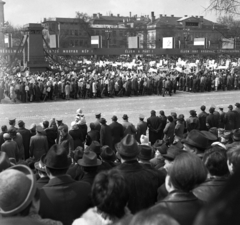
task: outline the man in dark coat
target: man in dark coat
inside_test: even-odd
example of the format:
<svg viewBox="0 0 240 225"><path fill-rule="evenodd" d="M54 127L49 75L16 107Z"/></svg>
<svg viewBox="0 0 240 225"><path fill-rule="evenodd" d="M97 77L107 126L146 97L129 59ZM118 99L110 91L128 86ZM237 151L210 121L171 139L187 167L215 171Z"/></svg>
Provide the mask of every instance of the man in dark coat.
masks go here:
<svg viewBox="0 0 240 225"><path fill-rule="evenodd" d="M136 129L134 125L128 121L128 115L124 114L122 118L123 118L123 120L122 127L123 125L124 136L127 136L125 135L130 134L135 135L136 133Z"/></svg>
<svg viewBox="0 0 240 225"><path fill-rule="evenodd" d="M236 108L232 111L236 113L236 119L237 121L236 128L240 128L240 103L237 103L235 104Z"/></svg>
<svg viewBox="0 0 240 225"><path fill-rule="evenodd" d="M140 114L139 117L139 121L137 125L137 130L136 139L138 143L140 143L140 139L141 135L146 135L147 127L148 129L147 124L148 123L144 121L144 115Z"/></svg>
<svg viewBox="0 0 240 225"><path fill-rule="evenodd" d="M152 145L156 142L156 140L160 139L160 128L161 122L160 118L156 116L156 112L153 110L151 111L151 115L147 120L147 125L149 129L149 141L150 141Z"/></svg>
<svg viewBox="0 0 240 225"><path fill-rule="evenodd" d="M113 143L112 144L114 149L115 149L115 145L119 142L121 141L124 136L123 130L123 126L119 123L116 121L118 120L117 116L114 115L112 118L112 122L109 126L111 130L112 140Z"/></svg>
<svg viewBox="0 0 240 225"><path fill-rule="evenodd" d="M24 149L25 155L25 159L28 159L29 157L29 151L30 139L31 137L30 132L29 130L25 128L25 123L21 120L19 121L18 122L18 127L19 125L18 132L21 134L23 142Z"/></svg>
<svg viewBox="0 0 240 225"><path fill-rule="evenodd" d="M159 110L160 125L159 133L160 137L160 139L162 139L164 135L163 132L164 129L166 125L167 121L167 116L166 118L165 113L162 109L160 112Z"/></svg>
<svg viewBox="0 0 240 225"><path fill-rule="evenodd" d="M219 128L218 127L219 122L217 117L213 114L215 110L213 107L210 107L209 112L210 113L207 117L206 120L206 124L208 128L209 129L213 127Z"/></svg>
<svg viewBox="0 0 240 225"><path fill-rule="evenodd" d="M43 127L45 131L48 142L48 146L49 150L55 143L56 145L56 141L58 137L58 132L57 128L53 126L49 127L49 121L44 121L43 123Z"/></svg>
<svg viewBox="0 0 240 225"><path fill-rule="evenodd" d="M127 185L128 190L129 194L128 207L133 215L134 214L142 210L154 205L157 200L157 188L164 183L164 177L160 176L154 171L145 167L136 160L139 154L139 148L135 139L133 135L129 135L125 136L119 144L117 144L117 150L119 155L121 159L122 164L119 165L115 168L122 173Z"/></svg>
<svg viewBox="0 0 240 225"><path fill-rule="evenodd" d="M48 149L48 145L47 138L45 135L44 129L40 126L37 126L36 128L37 134L35 136L31 137L30 142L30 147L29 152L30 150L30 156L34 158L36 161L40 160L40 159L42 155L47 153Z"/></svg>
<svg viewBox="0 0 240 225"><path fill-rule="evenodd" d="M107 120L106 122L105 118L101 118L100 121L101 126L100 133L100 143L102 146L106 145L110 147L111 148L113 147L112 144L113 143L112 140L111 128L106 124Z"/></svg>
<svg viewBox="0 0 240 225"><path fill-rule="evenodd" d="M0 134L0 147L4 142L3 136L5 132L6 134L7 132L7 127L8 126L4 125L2 127L1 125L1 130L2 132Z"/></svg>
<svg viewBox="0 0 240 225"><path fill-rule="evenodd" d="M60 221L65 225L71 225L75 219L79 218L91 205L90 194L91 190L90 185L84 182L74 180L68 175L66 173L71 163L68 157L68 152L63 146L57 145L53 145L51 149L48 152L44 161L46 165L46 171L50 179L49 183L44 186L40 191L40 202L41 202L39 214L44 218L48 218Z"/></svg>
<svg viewBox="0 0 240 225"><path fill-rule="evenodd" d="M198 115L200 127L199 129L200 131L203 130L207 130L206 121L206 119L208 115L209 114L205 112L206 108L204 105L200 107L200 108L202 112Z"/></svg>
<svg viewBox="0 0 240 225"><path fill-rule="evenodd" d="M236 114L237 113L233 112L233 107L234 106L230 105L228 106L229 110L225 115L225 130L232 130L236 128L236 120L237 122Z"/></svg>
<svg viewBox="0 0 240 225"><path fill-rule="evenodd" d="M89 125L91 130L87 133L86 141L86 145L89 145L87 146L92 145L90 144L94 141L100 142L100 133L99 131L95 129L95 125L94 123L90 123L90 125Z"/></svg>
<svg viewBox="0 0 240 225"><path fill-rule="evenodd" d="M96 131L97 130L100 132L101 127L100 122L101 117L101 113L96 113L95 115L96 117L96 121L94 123Z"/></svg>

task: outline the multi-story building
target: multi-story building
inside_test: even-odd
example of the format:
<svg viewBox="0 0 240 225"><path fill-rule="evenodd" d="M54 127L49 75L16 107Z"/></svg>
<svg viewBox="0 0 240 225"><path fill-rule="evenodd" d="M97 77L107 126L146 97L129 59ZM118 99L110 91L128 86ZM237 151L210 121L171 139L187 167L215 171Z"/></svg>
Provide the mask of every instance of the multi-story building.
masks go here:
<svg viewBox="0 0 240 225"><path fill-rule="evenodd" d="M162 48L162 37L174 37L174 42L175 48L197 48L194 45L194 38L206 38L206 44L205 48L221 48L221 40L228 29L224 26L207 20L201 16L189 16L185 15L184 17L176 17L173 15L169 16L160 14L157 19L152 11L151 16L151 22L147 26L147 32L148 48Z"/></svg>
<svg viewBox="0 0 240 225"><path fill-rule="evenodd" d="M193 43L195 38L206 38L206 43L205 48L221 48L221 40L226 32L226 27L222 25L207 20L201 16L192 16L176 17L173 15L169 16L160 14L158 18L156 18L153 11L150 16L140 16L128 14L130 16L120 16L119 14L115 16L112 14L105 16L99 13L93 15L89 21L85 22L84 20L76 18L56 18L44 19L43 25L45 28L45 34L56 34L58 37L59 47L91 47L90 42L91 36L98 35L102 35L102 44L103 48L127 48L128 44L127 40L129 36L139 36L140 44L139 48L162 48L162 37L174 37L174 48L196 48Z"/></svg>

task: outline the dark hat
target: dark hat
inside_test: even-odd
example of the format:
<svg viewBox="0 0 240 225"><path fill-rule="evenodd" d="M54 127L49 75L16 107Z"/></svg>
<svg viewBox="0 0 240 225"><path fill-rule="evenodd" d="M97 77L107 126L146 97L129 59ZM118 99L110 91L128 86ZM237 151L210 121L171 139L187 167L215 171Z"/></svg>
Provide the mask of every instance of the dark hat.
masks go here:
<svg viewBox="0 0 240 225"><path fill-rule="evenodd" d="M12 166L8 157L6 153L5 152L1 152L0 150L0 173L4 170L5 170L10 167Z"/></svg>
<svg viewBox="0 0 240 225"><path fill-rule="evenodd" d="M154 149L157 150L162 154L166 154L168 148L165 142L161 140L158 139L158 141L157 139L153 146Z"/></svg>
<svg viewBox="0 0 240 225"><path fill-rule="evenodd" d="M173 122L173 117L171 116L167 116L167 119L171 122Z"/></svg>
<svg viewBox="0 0 240 225"><path fill-rule="evenodd" d="M225 131L224 132L222 138L223 136L223 138L228 140L229 139L231 138L232 134L232 132L227 130Z"/></svg>
<svg viewBox="0 0 240 225"><path fill-rule="evenodd" d="M101 157L103 160L110 161L115 161L116 159L116 155L114 151L108 146L104 146L101 148L102 154L101 152Z"/></svg>
<svg viewBox="0 0 240 225"><path fill-rule="evenodd" d="M219 105L219 109L223 110L224 107L220 106Z"/></svg>
<svg viewBox="0 0 240 225"><path fill-rule="evenodd" d="M217 141L218 139L218 137L213 133L209 131L201 131L202 134L210 141Z"/></svg>
<svg viewBox="0 0 240 225"><path fill-rule="evenodd" d="M124 114L122 118L125 120L128 119L128 115L126 114Z"/></svg>
<svg viewBox="0 0 240 225"><path fill-rule="evenodd" d="M233 109L233 107L234 106L230 105L227 107Z"/></svg>
<svg viewBox="0 0 240 225"><path fill-rule="evenodd" d="M97 157L96 153L95 153L91 151L84 151L83 158L78 160L78 164L84 167L93 167L98 166L102 164L101 160L97 159Z"/></svg>
<svg viewBox="0 0 240 225"><path fill-rule="evenodd" d="M55 120L59 123L63 121L63 119L59 118L61 119L57 119Z"/></svg>
<svg viewBox="0 0 240 225"><path fill-rule="evenodd" d="M145 145L139 145L139 149L140 151L138 157L138 159L143 160L149 160L153 158L153 150L151 146Z"/></svg>
<svg viewBox="0 0 240 225"><path fill-rule="evenodd" d="M101 153L101 147L102 147L100 143L96 141L92 141L92 142L88 149L93 152L97 154L98 155L102 154Z"/></svg>
<svg viewBox="0 0 240 225"><path fill-rule="evenodd" d="M24 165L16 165L0 173L0 214L6 216L13 216L24 210L32 201L37 189L35 177L33 173L30 168Z"/></svg>
<svg viewBox="0 0 240 225"><path fill-rule="evenodd" d="M20 127L24 126L25 123L21 120L18 121L18 126Z"/></svg>
<svg viewBox="0 0 240 225"><path fill-rule="evenodd" d="M119 120L118 119L117 116L114 115L111 119L115 121Z"/></svg>
<svg viewBox="0 0 240 225"><path fill-rule="evenodd" d="M63 146L55 144L49 150L45 158L44 162L46 166L52 169L66 169L70 166L71 162L70 158L68 157L68 153L67 149Z"/></svg>
<svg viewBox="0 0 240 225"><path fill-rule="evenodd" d="M146 117L142 114L140 114L139 117L140 119L144 119Z"/></svg>
<svg viewBox="0 0 240 225"><path fill-rule="evenodd" d="M182 143L188 144L188 145L196 147L201 149L205 149L205 148L209 147L209 142L207 138L199 131L194 129L195 130L191 130L186 138L182 140Z"/></svg>
<svg viewBox="0 0 240 225"><path fill-rule="evenodd" d="M14 118L15 119L11 118L9 120L10 123L16 122L16 119Z"/></svg>
<svg viewBox="0 0 240 225"><path fill-rule="evenodd" d="M201 110L205 110L206 108L205 104L204 106L203 104L200 108Z"/></svg>
<svg viewBox="0 0 240 225"><path fill-rule="evenodd" d="M217 137L218 137L218 128L216 127L211 127L209 130L209 132L213 134Z"/></svg>
<svg viewBox="0 0 240 225"><path fill-rule="evenodd" d="M83 157L84 150L83 147L79 146L73 151L73 157L75 161L76 162Z"/></svg>
<svg viewBox="0 0 240 225"><path fill-rule="evenodd" d="M105 118L101 118L99 122L102 124L106 124L106 122L107 122Z"/></svg>
<svg viewBox="0 0 240 225"><path fill-rule="evenodd" d="M240 129L239 128L233 131L233 139L236 141L240 141Z"/></svg>
<svg viewBox="0 0 240 225"><path fill-rule="evenodd" d="M45 160L46 154L43 154L38 162L35 162L34 166L36 170L37 169L38 170L46 173L46 166L44 162Z"/></svg>
<svg viewBox="0 0 240 225"><path fill-rule="evenodd" d="M236 103L235 105L236 107L240 107L240 103Z"/></svg>
<svg viewBox="0 0 240 225"><path fill-rule="evenodd" d="M176 157L178 155L184 151L179 148L175 146L170 146L168 149L166 154L162 154L162 156L166 159L170 161L173 161Z"/></svg>
<svg viewBox="0 0 240 225"><path fill-rule="evenodd" d="M120 155L130 158L135 158L139 153L139 148L135 139L133 135L127 134L115 147L117 151Z"/></svg>
<svg viewBox="0 0 240 225"><path fill-rule="evenodd" d="M101 115L101 113L96 113L95 115L96 117L100 117Z"/></svg>

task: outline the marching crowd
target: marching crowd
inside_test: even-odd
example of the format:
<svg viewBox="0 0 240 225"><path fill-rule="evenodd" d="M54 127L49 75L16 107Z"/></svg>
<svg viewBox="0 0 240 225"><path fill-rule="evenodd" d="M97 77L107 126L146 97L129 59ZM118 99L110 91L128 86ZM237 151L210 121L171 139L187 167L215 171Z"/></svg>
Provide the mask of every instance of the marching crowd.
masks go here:
<svg viewBox="0 0 240 225"><path fill-rule="evenodd" d="M60 57L57 63L49 57L48 60L52 70L40 73L29 73L29 71L21 72L16 72L15 75L4 70L0 78L0 102L6 94L13 102L19 101L22 102L34 102L63 99L69 100L74 99L97 98L123 96L162 95L176 93L176 90L191 92L199 92L224 90L235 90L240 89L240 80L238 68L238 62L236 58L219 58L215 59L208 58L202 59L195 57L190 58L186 57L182 59L178 57L166 58L160 58L156 56L151 58L146 57L142 58L118 57L106 59L98 59L82 57L72 58ZM225 66L215 67L218 65L223 65Z"/></svg>
<svg viewBox="0 0 240 225"><path fill-rule="evenodd" d="M209 224L214 225L239 224L239 210L240 184L239 180L240 150L240 103L228 106L228 111L224 112L223 108L212 105L207 112L204 105L200 107L201 113L197 114L194 109L189 112L189 117L173 112L167 117L162 109L158 114L153 109L148 118L140 114L138 124L132 124L126 113L122 117L122 122L118 122L117 116L113 115L109 125L99 112L95 114L95 120L87 125L83 110L78 109L70 126L66 125L62 119L45 120L40 124L32 124L30 128L26 130L24 120L9 119L9 125L1 125L0 142L0 224L7 224L93 225L106 225L110 224L123 225L162 225L196 225Z"/></svg>

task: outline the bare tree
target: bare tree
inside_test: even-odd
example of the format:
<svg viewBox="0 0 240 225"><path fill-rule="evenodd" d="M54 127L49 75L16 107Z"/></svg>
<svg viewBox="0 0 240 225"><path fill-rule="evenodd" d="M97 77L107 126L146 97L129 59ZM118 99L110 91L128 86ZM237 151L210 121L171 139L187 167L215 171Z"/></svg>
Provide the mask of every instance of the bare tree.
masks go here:
<svg viewBox="0 0 240 225"><path fill-rule="evenodd" d="M15 46L19 46L22 39L23 34L22 33L22 27L14 26L9 22L5 22L4 28L3 29L3 33L6 34L11 34L12 36L12 43L13 41L12 45Z"/></svg>
<svg viewBox="0 0 240 225"><path fill-rule="evenodd" d="M225 14L240 15L240 0L210 0L210 3L209 6L205 9L209 11L214 11L220 14Z"/></svg>
<svg viewBox="0 0 240 225"><path fill-rule="evenodd" d="M223 36L226 37L239 37L240 35L240 22L239 20L235 20L233 16L231 15L227 16L223 16L218 18L217 21L219 24L224 25L228 28L227 33L226 30Z"/></svg>
<svg viewBox="0 0 240 225"><path fill-rule="evenodd" d="M76 17L80 30L84 31L87 36L90 37L91 35L91 23L92 17L85 13L79 12L77 10L76 15Z"/></svg>

